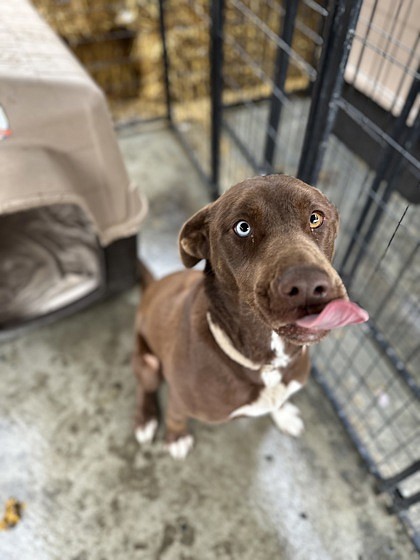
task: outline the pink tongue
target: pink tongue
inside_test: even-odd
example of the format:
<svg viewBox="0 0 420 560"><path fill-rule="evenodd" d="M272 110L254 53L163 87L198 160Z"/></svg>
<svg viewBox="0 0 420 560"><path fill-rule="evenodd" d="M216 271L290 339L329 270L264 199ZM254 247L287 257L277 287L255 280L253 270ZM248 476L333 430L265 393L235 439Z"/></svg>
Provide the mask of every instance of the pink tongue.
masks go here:
<svg viewBox="0 0 420 560"><path fill-rule="evenodd" d="M347 325L366 322L369 318L368 313L353 302L345 300L333 300L326 306L320 314L310 315L296 321L297 325L305 328L319 330L328 330Z"/></svg>

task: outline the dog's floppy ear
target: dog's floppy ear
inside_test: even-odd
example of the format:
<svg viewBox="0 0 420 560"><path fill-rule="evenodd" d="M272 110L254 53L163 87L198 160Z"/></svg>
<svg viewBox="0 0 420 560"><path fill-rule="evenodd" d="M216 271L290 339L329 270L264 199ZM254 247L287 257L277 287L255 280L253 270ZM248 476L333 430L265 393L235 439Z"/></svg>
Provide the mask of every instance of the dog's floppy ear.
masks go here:
<svg viewBox="0 0 420 560"><path fill-rule="evenodd" d="M179 248L182 261L187 268L191 268L201 260L209 258L208 222L208 217L211 204L209 204L192 216L182 227L179 238Z"/></svg>

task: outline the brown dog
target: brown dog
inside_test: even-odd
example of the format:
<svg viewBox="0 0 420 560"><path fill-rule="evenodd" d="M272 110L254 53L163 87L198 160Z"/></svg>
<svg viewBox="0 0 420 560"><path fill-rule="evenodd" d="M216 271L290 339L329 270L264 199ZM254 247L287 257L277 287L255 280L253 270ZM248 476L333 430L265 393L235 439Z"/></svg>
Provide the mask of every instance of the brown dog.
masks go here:
<svg viewBox="0 0 420 560"><path fill-rule="evenodd" d="M331 264L339 220L337 210L320 191L292 177L274 175L249 179L233 187L216 201L195 214L182 228L179 241L182 261L189 269L204 258L205 272L186 271L176 273L155 282L146 276L147 285L136 318L136 346L133 359L134 372L138 380L138 405L136 417L136 437L140 443L152 440L158 425L157 390L163 378L168 382L169 390L166 418L166 439L171 456L183 459L194 444L187 425L189 417L216 424L242 415L255 416L270 413L280 429L292 435L299 435L303 427L297 408L285 401L308 379L310 367L307 345L317 342L332 328L367 320L367 314L348 300L342 281Z"/></svg>

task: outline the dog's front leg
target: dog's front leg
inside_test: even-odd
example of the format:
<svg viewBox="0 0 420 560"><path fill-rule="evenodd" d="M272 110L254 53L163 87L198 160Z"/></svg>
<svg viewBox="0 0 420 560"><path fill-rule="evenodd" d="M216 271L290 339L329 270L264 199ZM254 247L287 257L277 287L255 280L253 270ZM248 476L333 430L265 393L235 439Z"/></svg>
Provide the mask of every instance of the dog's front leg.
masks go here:
<svg viewBox="0 0 420 560"><path fill-rule="evenodd" d="M138 383L136 392L137 398L137 404L135 418L135 435L137 440L141 445L152 441L158 428L158 412L157 391L161 381L160 364L158 358L151 353L142 337L139 334L136 339L136 344L132 359L133 371Z"/></svg>
<svg viewBox="0 0 420 560"><path fill-rule="evenodd" d="M194 440L188 429L188 418L183 411L183 406L169 389L168 401L166 413L166 440L167 448L171 456L175 459L181 460L185 458L193 447Z"/></svg>

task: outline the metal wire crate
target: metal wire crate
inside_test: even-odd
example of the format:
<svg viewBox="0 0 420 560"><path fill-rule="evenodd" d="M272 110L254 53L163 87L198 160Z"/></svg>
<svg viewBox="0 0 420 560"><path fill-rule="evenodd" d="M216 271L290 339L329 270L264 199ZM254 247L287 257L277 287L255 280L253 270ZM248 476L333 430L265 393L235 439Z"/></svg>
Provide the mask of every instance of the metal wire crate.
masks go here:
<svg viewBox="0 0 420 560"><path fill-rule="evenodd" d="M165 115L215 196L233 184L253 174L289 173L321 188L337 205L341 214L341 231L334 261L352 296L369 310L371 319L366 327L350 328L332 335L314 351L315 376L325 390L378 483L378 490L390 495L390 509L401 517L420 550L420 412L419 408L420 348L420 263L419 248L420 198L419 35L420 7L412 0L181 0L95 1L91 9L112 11L112 18L102 18L100 31L93 29L99 20L84 22L83 37L73 31L65 38L73 47L105 37L135 42L137 49L121 51L117 63L137 64L129 93L137 99L113 99L122 82L105 82L116 120ZM92 72L103 67L87 62ZM53 22L64 36L63 26ZM36 0L44 4L55 0ZM72 1L80 7L82 0Z"/></svg>
<svg viewBox="0 0 420 560"><path fill-rule="evenodd" d="M172 119L174 127L207 181L214 196L234 183L250 175L278 172L291 174L321 188L340 207L342 229L334 260L353 297L368 309L372 318L366 328L351 328L330 336L314 353L314 374L324 389L377 481L378 490L390 495L390 509L403 519L418 549L420 545L420 466L419 351L420 347L419 280L420 167L419 156L419 50L418 9L410 0L380 3L366 0L362 3L343 0L321 3L310 0L257 2L242 0L212 1L210 14L200 20L209 32L210 81L208 97L202 99L201 118ZM237 34L234 22L246 22L251 41ZM299 34L311 45L304 57L297 47ZM171 50L167 53L169 97L171 85ZM246 88L236 76L250 75ZM289 87L295 77L300 76L300 87Z"/></svg>

